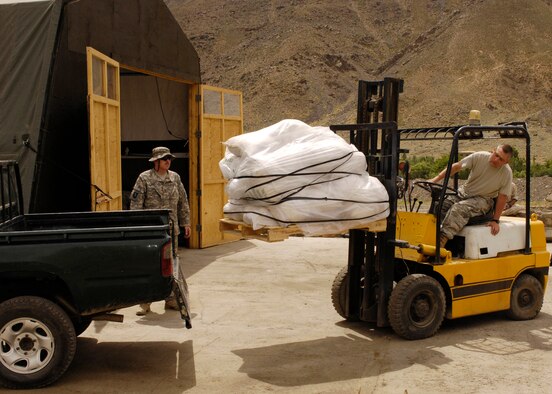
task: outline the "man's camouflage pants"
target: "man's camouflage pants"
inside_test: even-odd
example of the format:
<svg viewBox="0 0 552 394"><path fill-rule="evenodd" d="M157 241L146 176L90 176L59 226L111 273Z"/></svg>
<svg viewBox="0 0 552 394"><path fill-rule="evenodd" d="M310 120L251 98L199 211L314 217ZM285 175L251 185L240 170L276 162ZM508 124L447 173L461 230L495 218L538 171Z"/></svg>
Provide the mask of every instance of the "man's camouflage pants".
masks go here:
<svg viewBox="0 0 552 394"><path fill-rule="evenodd" d="M452 239L468 222L470 218L486 214L493 208L494 202L492 198L479 196L467 197L462 190L459 190L458 195L450 196L444 200L441 212L441 217L444 217L441 227L441 234L444 234L448 239Z"/></svg>

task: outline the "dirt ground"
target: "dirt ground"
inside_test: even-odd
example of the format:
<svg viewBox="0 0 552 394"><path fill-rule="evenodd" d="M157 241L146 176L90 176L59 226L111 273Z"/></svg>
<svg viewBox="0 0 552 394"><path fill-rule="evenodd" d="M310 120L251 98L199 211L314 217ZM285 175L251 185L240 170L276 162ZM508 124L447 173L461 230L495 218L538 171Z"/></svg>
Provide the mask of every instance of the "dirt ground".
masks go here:
<svg viewBox="0 0 552 394"><path fill-rule="evenodd" d="M541 206L548 206L552 207L552 177L534 177L530 179L531 185L531 201ZM525 179L515 179L514 181L517 187L520 202L525 200Z"/></svg>
<svg viewBox="0 0 552 394"><path fill-rule="evenodd" d="M344 322L333 309L330 298L330 286L337 272L346 264L348 239L342 238L297 238L278 243L246 240L202 250L182 250L181 254L188 280L193 311L193 329L186 330L175 311L164 311L162 302L153 304L153 313L145 317L135 317L136 307L124 309L125 323L96 322L79 338L76 357L68 372L53 386L35 392L54 393L202 393L225 392L233 393L266 392L328 393L539 393L550 392L549 370L552 363L552 290L547 290L542 311L536 319L529 321L510 321L501 313L446 321L436 336L421 341L406 341L395 335L391 329L377 329L365 323Z"/></svg>

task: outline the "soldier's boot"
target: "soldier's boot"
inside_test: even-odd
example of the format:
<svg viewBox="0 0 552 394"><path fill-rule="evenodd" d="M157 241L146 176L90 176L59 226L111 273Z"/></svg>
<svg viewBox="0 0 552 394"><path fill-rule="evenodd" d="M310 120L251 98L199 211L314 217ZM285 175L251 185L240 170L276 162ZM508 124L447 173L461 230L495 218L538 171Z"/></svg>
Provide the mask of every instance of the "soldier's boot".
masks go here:
<svg viewBox="0 0 552 394"><path fill-rule="evenodd" d="M151 308L150 307L151 303L148 303L144 304L140 304L140 310L136 312L136 315L139 316L144 316L150 312L151 312Z"/></svg>
<svg viewBox="0 0 552 394"><path fill-rule="evenodd" d="M164 309L167 310L169 309L174 310L179 310L178 304L177 303L175 297L171 295L170 297L165 300L165 304Z"/></svg>

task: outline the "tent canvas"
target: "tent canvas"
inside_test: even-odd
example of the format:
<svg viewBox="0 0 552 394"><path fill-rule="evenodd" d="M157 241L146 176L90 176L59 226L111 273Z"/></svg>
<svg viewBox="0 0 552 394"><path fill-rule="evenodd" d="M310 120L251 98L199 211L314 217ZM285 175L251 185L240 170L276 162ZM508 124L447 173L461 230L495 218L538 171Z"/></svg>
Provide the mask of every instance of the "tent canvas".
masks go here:
<svg viewBox="0 0 552 394"><path fill-rule="evenodd" d="M3 60L0 64L0 158L5 159L14 159L19 161L22 178L23 192L26 206L28 204L35 165L36 155L29 143L38 141L44 110L49 73L62 6L62 2L58 0L42 1L4 1L0 1L0 47L3 54Z"/></svg>

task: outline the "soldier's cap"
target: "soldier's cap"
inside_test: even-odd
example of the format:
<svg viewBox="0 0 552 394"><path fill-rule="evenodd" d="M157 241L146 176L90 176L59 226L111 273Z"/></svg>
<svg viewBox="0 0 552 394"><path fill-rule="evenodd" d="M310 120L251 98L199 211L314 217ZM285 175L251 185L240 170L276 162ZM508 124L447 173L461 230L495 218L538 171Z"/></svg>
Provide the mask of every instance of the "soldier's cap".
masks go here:
<svg viewBox="0 0 552 394"><path fill-rule="evenodd" d="M172 159L176 157L170 152L169 148L163 147L156 147L152 149L152 157L149 159L150 163L168 156Z"/></svg>

